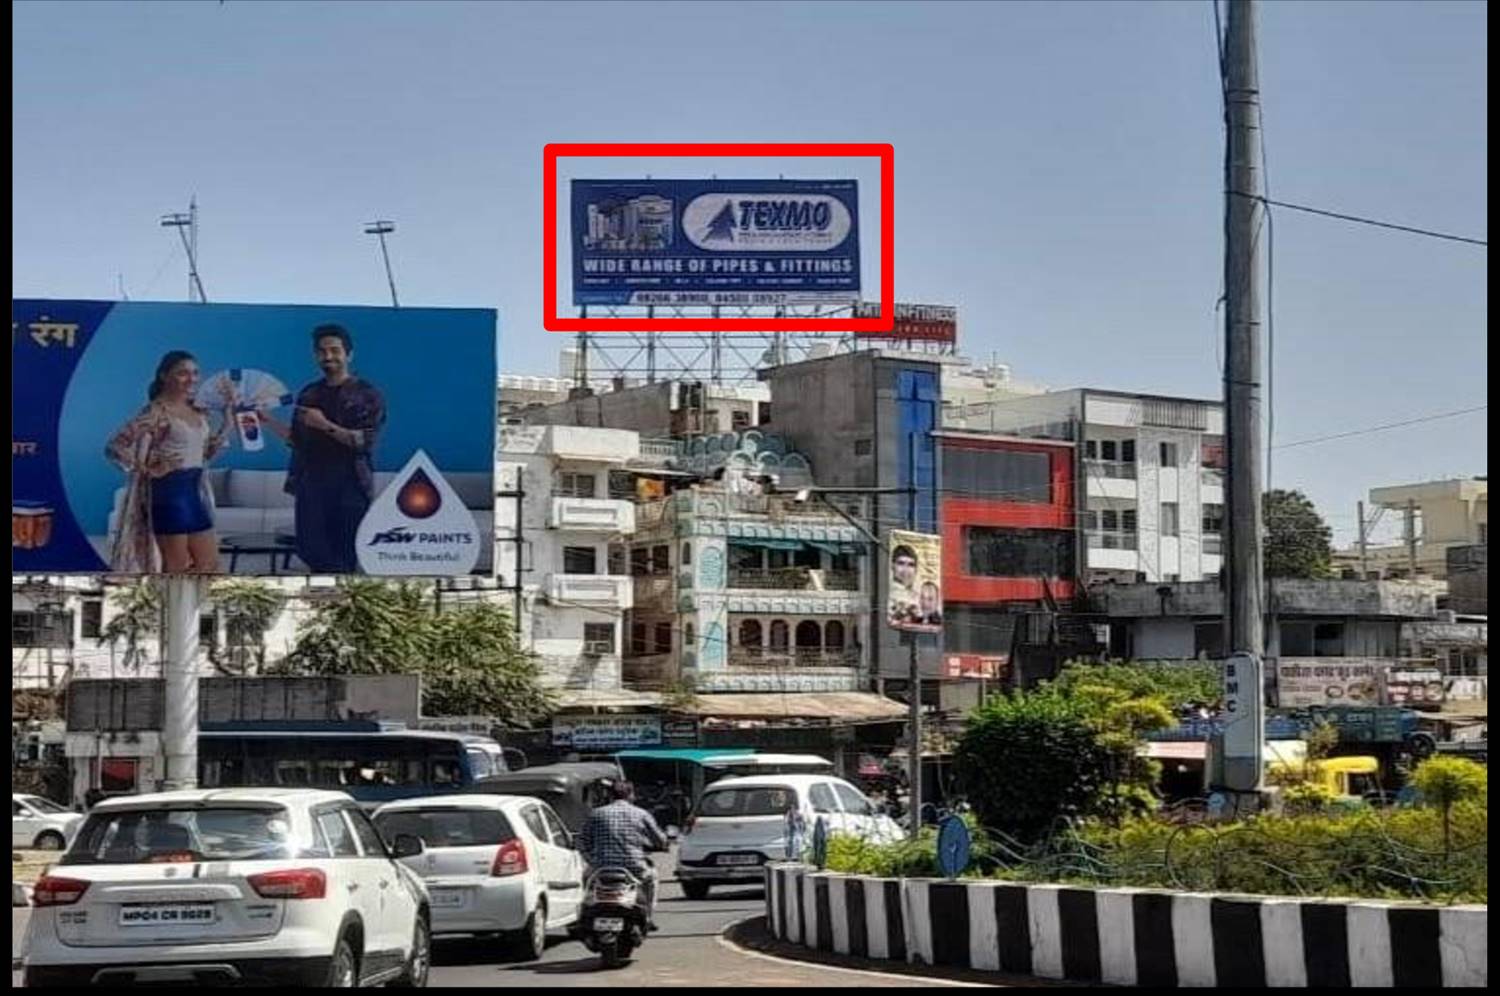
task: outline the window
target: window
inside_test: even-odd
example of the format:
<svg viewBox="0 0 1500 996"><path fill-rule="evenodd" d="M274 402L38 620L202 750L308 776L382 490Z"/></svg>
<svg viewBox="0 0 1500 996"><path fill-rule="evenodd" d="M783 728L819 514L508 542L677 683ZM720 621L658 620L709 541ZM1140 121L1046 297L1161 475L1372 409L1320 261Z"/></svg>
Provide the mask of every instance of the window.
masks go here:
<svg viewBox="0 0 1500 996"><path fill-rule="evenodd" d="M213 613L202 613L199 618L199 644L205 646L214 646L217 642L217 616Z"/></svg>
<svg viewBox="0 0 1500 996"><path fill-rule="evenodd" d="M1117 510L1111 509L1101 510L1100 517L1101 528L1106 531L1116 531L1119 527L1119 514Z"/></svg>
<svg viewBox="0 0 1500 996"><path fill-rule="evenodd" d="M1033 503L1047 503L1051 501L1051 458L1047 453L979 448L950 445L943 450L943 489L949 495L983 497L999 501Z"/></svg>
<svg viewBox="0 0 1500 996"><path fill-rule="evenodd" d="M486 752L482 750L468 749L466 755L472 777L476 779L488 777L497 774L492 757Z"/></svg>
<svg viewBox="0 0 1500 996"><path fill-rule="evenodd" d="M631 568L630 572L632 576L648 576L650 572L650 548L642 546L631 548L630 558Z"/></svg>
<svg viewBox="0 0 1500 996"><path fill-rule="evenodd" d="M543 842L549 842L550 836L544 818L539 807L535 805L527 805L522 812L522 817L527 827L536 839Z"/></svg>
<svg viewBox="0 0 1500 996"><path fill-rule="evenodd" d="M789 551L782 549L772 549L767 551L767 567L772 570L783 569L789 566L790 562Z"/></svg>
<svg viewBox="0 0 1500 996"><path fill-rule="evenodd" d="M1121 461L1127 463L1133 463L1136 459L1136 445L1134 440L1126 440L1121 442L1120 457Z"/></svg>
<svg viewBox="0 0 1500 996"><path fill-rule="evenodd" d="M968 575L982 577L1071 577L1073 573L1074 544L1071 532L1063 530L1039 530L986 527L968 527L964 531Z"/></svg>
<svg viewBox="0 0 1500 996"><path fill-rule="evenodd" d="M1343 622L1283 621L1280 625L1280 652L1283 657L1331 657L1343 656L1345 651L1345 628Z"/></svg>
<svg viewBox="0 0 1500 996"><path fill-rule="evenodd" d="M81 636L85 638L100 639L102 632L103 599L87 599L82 602Z"/></svg>
<svg viewBox="0 0 1500 996"><path fill-rule="evenodd" d="M316 822L324 837L329 853L336 857L357 857L359 852L356 843L356 838L340 812L323 812L316 817Z"/></svg>
<svg viewBox="0 0 1500 996"><path fill-rule="evenodd" d="M866 816L873 816L873 808L867 799L851 786L835 783L833 787L845 812L853 815Z"/></svg>
<svg viewBox="0 0 1500 996"><path fill-rule="evenodd" d="M709 411L704 413L704 419L703 430L705 434L716 434L719 430L719 413L716 411Z"/></svg>
<svg viewBox="0 0 1500 996"><path fill-rule="evenodd" d="M565 574L590 575L597 573L597 550L593 547L566 546L563 550L563 568Z"/></svg>
<svg viewBox="0 0 1500 996"><path fill-rule="evenodd" d="M1085 457L1089 459L1097 459L1099 451L1097 440L1090 439L1085 441Z"/></svg>
<svg viewBox="0 0 1500 996"><path fill-rule="evenodd" d="M761 622L752 618L741 622L739 630L739 646L746 648L760 648L763 644L763 632Z"/></svg>
<svg viewBox="0 0 1500 996"><path fill-rule="evenodd" d="M1216 534L1223 533L1225 523L1224 506L1220 504L1204 504L1203 509L1203 523L1202 528L1204 533L1212 533Z"/></svg>
<svg viewBox="0 0 1500 996"><path fill-rule="evenodd" d="M398 834L408 834L422 838L428 848L494 846L514 839L515 835L504 813L498 810L484 809L393 810L376 818L376 825L385 840L393 842Z"/></svg>
<svg viewBox="0 0 1500 996"><path fill-rule="evenodd" d="M845 631L844 624L837 620L830 620L825 627L825 647L832 650L842 650L845 645Z"/></svg>
<svg viewBox="0 0 1500 996"><path fill-rule="evenodd" d="M1178 445L1174 442L1160 442L1160 463L1162 467L1171 467L1175 468L1178 464Z"/></svg>
<svg viewBox="0 0 1500 996"><path fill-rule="evenodd" d="M670 547L666 545L657 545L652 548L651 574L656 575L666 575L670 573Z"/></svg>
<svg viewBox="0 0 1500 996"><path fill-rule="evenodd" d="M631 634L631 651L633 655L641 656L647 654L646 624L637 622L632 625Z"/></svg>
<svg viewBox="0 0 1500 996"><path fill-rule="evenodd" d="M809 793L812 806L815 813L838 813L838 808L833 791L827 783L815 783L811 788Z"/></svg>
<svg viewBox="0 0 1500 996"><path fill-rule="evenodd" d="M805 620L797 625L795 633L796 637L796 648L801 649L817 649L822 647L822 635L821 628L817 622Z"/></svg>
<svg viewBox="0 0 1500 996"><path fill-rule="evenodd" d="M572 840L561 821L550 807L543 805L541 811L544 820L551 835L552 841L556 846L563 848L572 848Z"/></svg>
<svg viewBox="0 0 1500 996"><path fill-rule="evenodd" d="M749 428L752 424L750 411L745 410L735 409L731 411L731 429L734 431L742 431Z"/></svg>
<svg viewBox="0 0 1500 996"><path fill-rule="evenodd" d="M822 559L821 552L815 547L808 545L804 545L792 553L792 566L813 569L820 569L822 565Z"/></svg>
<svg viewBox="0 0 1500 996"><path fill-rule="evenodd" d="M658 622L655 626L655 652L659 654L671 653L672 648L672 624L668 622Z"/></svg>
<svg viewBox="0 0 1500 996"><path fill-rule="evenodd" d="M635 501L638 493L636 476L628 471L610 471L608 475L608 495L610 499Z"/></svg>
<svg viewBox="0 0 1500 996"><path fill-rule="evenodd" d="M607 558L608 573L613 576L622 576L626 574L626 554L624 548L617 546L613 546L608 549Z"/></svg>
<svg viewBox="0 0 1500 996"><path fill-rule="evenodd" d="M1161 535L1174 537L1179 535L1179 504L1171 502L1166 502L1161 505Z"/></svg>
<svg viewBox="0 0 1500 996"><path fill-rule="evenodd" d="M369 817L361 810L351 808L345 811L346 817L353 825L355 833L366 856L373 857L388 857L382 838L370 821Z"/></svg>
<svg viewBox="0 0 1500 996"><path fill-rule="evenodd" d="M695 635L695 628L693 623L689 622L684 625L683 647L685 651L691 652L696 648Z"/></svg>
<svg viewBox="0 0 1500 996"><path fill-rule="evenodd" d="M854 444L854 455L859 456L867 456L873 453L873 439L857 439Z"/></svg>
<svg viewBox="0 0 1500 996"><path fill-rule="evenodd" d="M758 402L757 407L758 415L757 424L762 425L768 424L771 420L771 414L772 408L770 402Z"/></svg>
<svg viewBox="0 0 1500 996"><path fill-rule="evenodd" d="M1223 657L1223 642L1224 626L1222 621L1194 622L1194 656L1218 659Z"/></svg>
<svg viewBox="0 0 1500 996"><path fill-rule="evenodd" d="M773 650L786 650L789 645L789 628L787 622L783 620L774 620L770 626L770 645Z"/></svg>
<svg viewBox="0 0 1500 996"><path fill-rule="evenodd" d="M616 653L615 644L615 627L613 623L584 623L584 639L586 651L595 653L612 654Z"/></svg>
<svg viewBox="0 0 1500 996"><path fill-rule="evenodd" d="M1137 531L1137 510L1133 509L1126 509L1121 511L1121 530L1128 533L1133 533Z"/></svg>
<svg viewBox="0 0 1500 996"><path fill-rule="evenodd" d="M1110 461L1114 461L1118 459L1118 445L1116 441L1112 440L1103 440L1100 444L1100 453L1103 460Z"/></svg>
<svg viewBox="0 0 1500 996"><path fill-rule="evenodd" d="M43 647L66 648L72 646L73 616L70 612L25 611L13 612L13 648L38 648Z"/></svg>
<svg viewBox="0 0 1500 996"><path fill-rule="evenodd" d="M795 805L795 793L791 788L782 786L726 788L710 788L704 793L698 807L698 815L704 817L733 817L781 815Z"/></svg>
<svg viewBox="0 0 1500 996"><path fill-rule="evenodd" d="M1014 633L1019 620L1024 618L1018 613L1007 612L1003 607L958 604L945 607L944 636L944 647L947 652L990 655L1008 654L1012 652Z"/></svg>
<svg viewBox="0 0 1500 996"><path fill-rule="evenodd" d="M564 471L558 474L557 494L564 497L583 498L596 498L597 478L595 474Z"/></svg>
<svg viewBox="0 0 1500 996"><path fill-rule="evenodd" d="M684 542L681 547L681 564L684 566L690 566L692 563L692 546L691 542Z"/></svg>

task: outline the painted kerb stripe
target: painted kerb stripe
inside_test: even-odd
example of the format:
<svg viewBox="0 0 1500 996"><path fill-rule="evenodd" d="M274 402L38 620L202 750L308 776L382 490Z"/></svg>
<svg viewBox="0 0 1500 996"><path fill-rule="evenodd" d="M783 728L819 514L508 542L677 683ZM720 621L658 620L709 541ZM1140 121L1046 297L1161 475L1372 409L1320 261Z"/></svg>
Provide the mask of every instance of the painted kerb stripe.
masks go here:
<svg viewBox="0 0 1500 996"><path fill-rule="evenodd" d="M1131 902L1134 919L1134 949L1137 975L1136 984L1140 986L1174 988L1178 986L1178 978L1173 927L1173 895L1166 893L1140 893L1133 896Z"/></svg>
<svg viewBox="0 0 1500 996"><path fill-rule="evenodd" d="M1253 900L1246 901L1215 898L1211 901L1210 912L1212 922L1213 954L1216 978L1236 987L1264 988L1266 984L1264 954L1259 903Z"/></svg>
<svg viewBox="0 0 1500 996"><path fill-rule="evenodd" d="M1070 980L1096 982L1101 980L1101 968L1096 896L1094 890L1076 889L1063 889L1058 894L1058 910L1061 939L1063 977Z"/></svg>

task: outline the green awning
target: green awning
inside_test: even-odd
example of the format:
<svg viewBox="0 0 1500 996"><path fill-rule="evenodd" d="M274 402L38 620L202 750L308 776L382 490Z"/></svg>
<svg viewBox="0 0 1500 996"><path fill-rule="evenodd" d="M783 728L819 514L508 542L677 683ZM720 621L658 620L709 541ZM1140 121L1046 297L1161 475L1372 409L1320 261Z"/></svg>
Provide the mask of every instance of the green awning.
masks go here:
<svg viewBox="0 0 1500 996"><path fill-rule="evenodd" d="M713 749L687 748L678 749L663 748L659 749L634 749L617 752L614 756L621 760L667 760L701 764L709 759L722 757L751 755L756 752L752 749L722 748Z"/></svg>
<svg viewBox="0 0 1500 996"><path fill-rule="evenodd" d="M805 545L803 541L765 538L749 536L732 536L728 538L732 544L759 547L767 549L794 551L800 550Z"/></svg>
<svg viewBox="0 0 1500 996"><path fill-rule="evenodd" d="M807 541L807 545L832 555L858 555L865 551L860 545L852 543L813 541Z"/></svg>

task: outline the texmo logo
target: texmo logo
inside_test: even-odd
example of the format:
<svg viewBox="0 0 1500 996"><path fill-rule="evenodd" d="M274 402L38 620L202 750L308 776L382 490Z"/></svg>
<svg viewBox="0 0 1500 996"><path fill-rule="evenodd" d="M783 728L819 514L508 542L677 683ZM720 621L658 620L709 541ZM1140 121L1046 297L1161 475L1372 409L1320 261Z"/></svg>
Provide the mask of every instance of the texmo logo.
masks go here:
<svg viewBox="0 0 1500 996"><path fill-rule="evenodd" d="M842 201L833 196L821 194L759 194L751 192L706 194L692 200L683 211L683 230L690 240L700 248L717 251L750 250L754 249L815 251L835 248L845 240L852 228L852 215Z"/></svg>

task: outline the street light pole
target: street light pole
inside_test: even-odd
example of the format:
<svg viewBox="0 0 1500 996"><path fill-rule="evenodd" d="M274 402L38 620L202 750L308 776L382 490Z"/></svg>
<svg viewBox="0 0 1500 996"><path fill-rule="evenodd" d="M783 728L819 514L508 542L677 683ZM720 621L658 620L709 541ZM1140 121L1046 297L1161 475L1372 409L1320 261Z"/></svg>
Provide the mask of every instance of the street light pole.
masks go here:
<svg viewBox="0 0 1500 996"><path fill-rule="evenodd" d="M367 223L364 229L365 234L372 234L378 237L391 296L393 308L399 308L399 304L386 242L385 236L395 231L394 223L387 220L378 220Z"/></svg>

